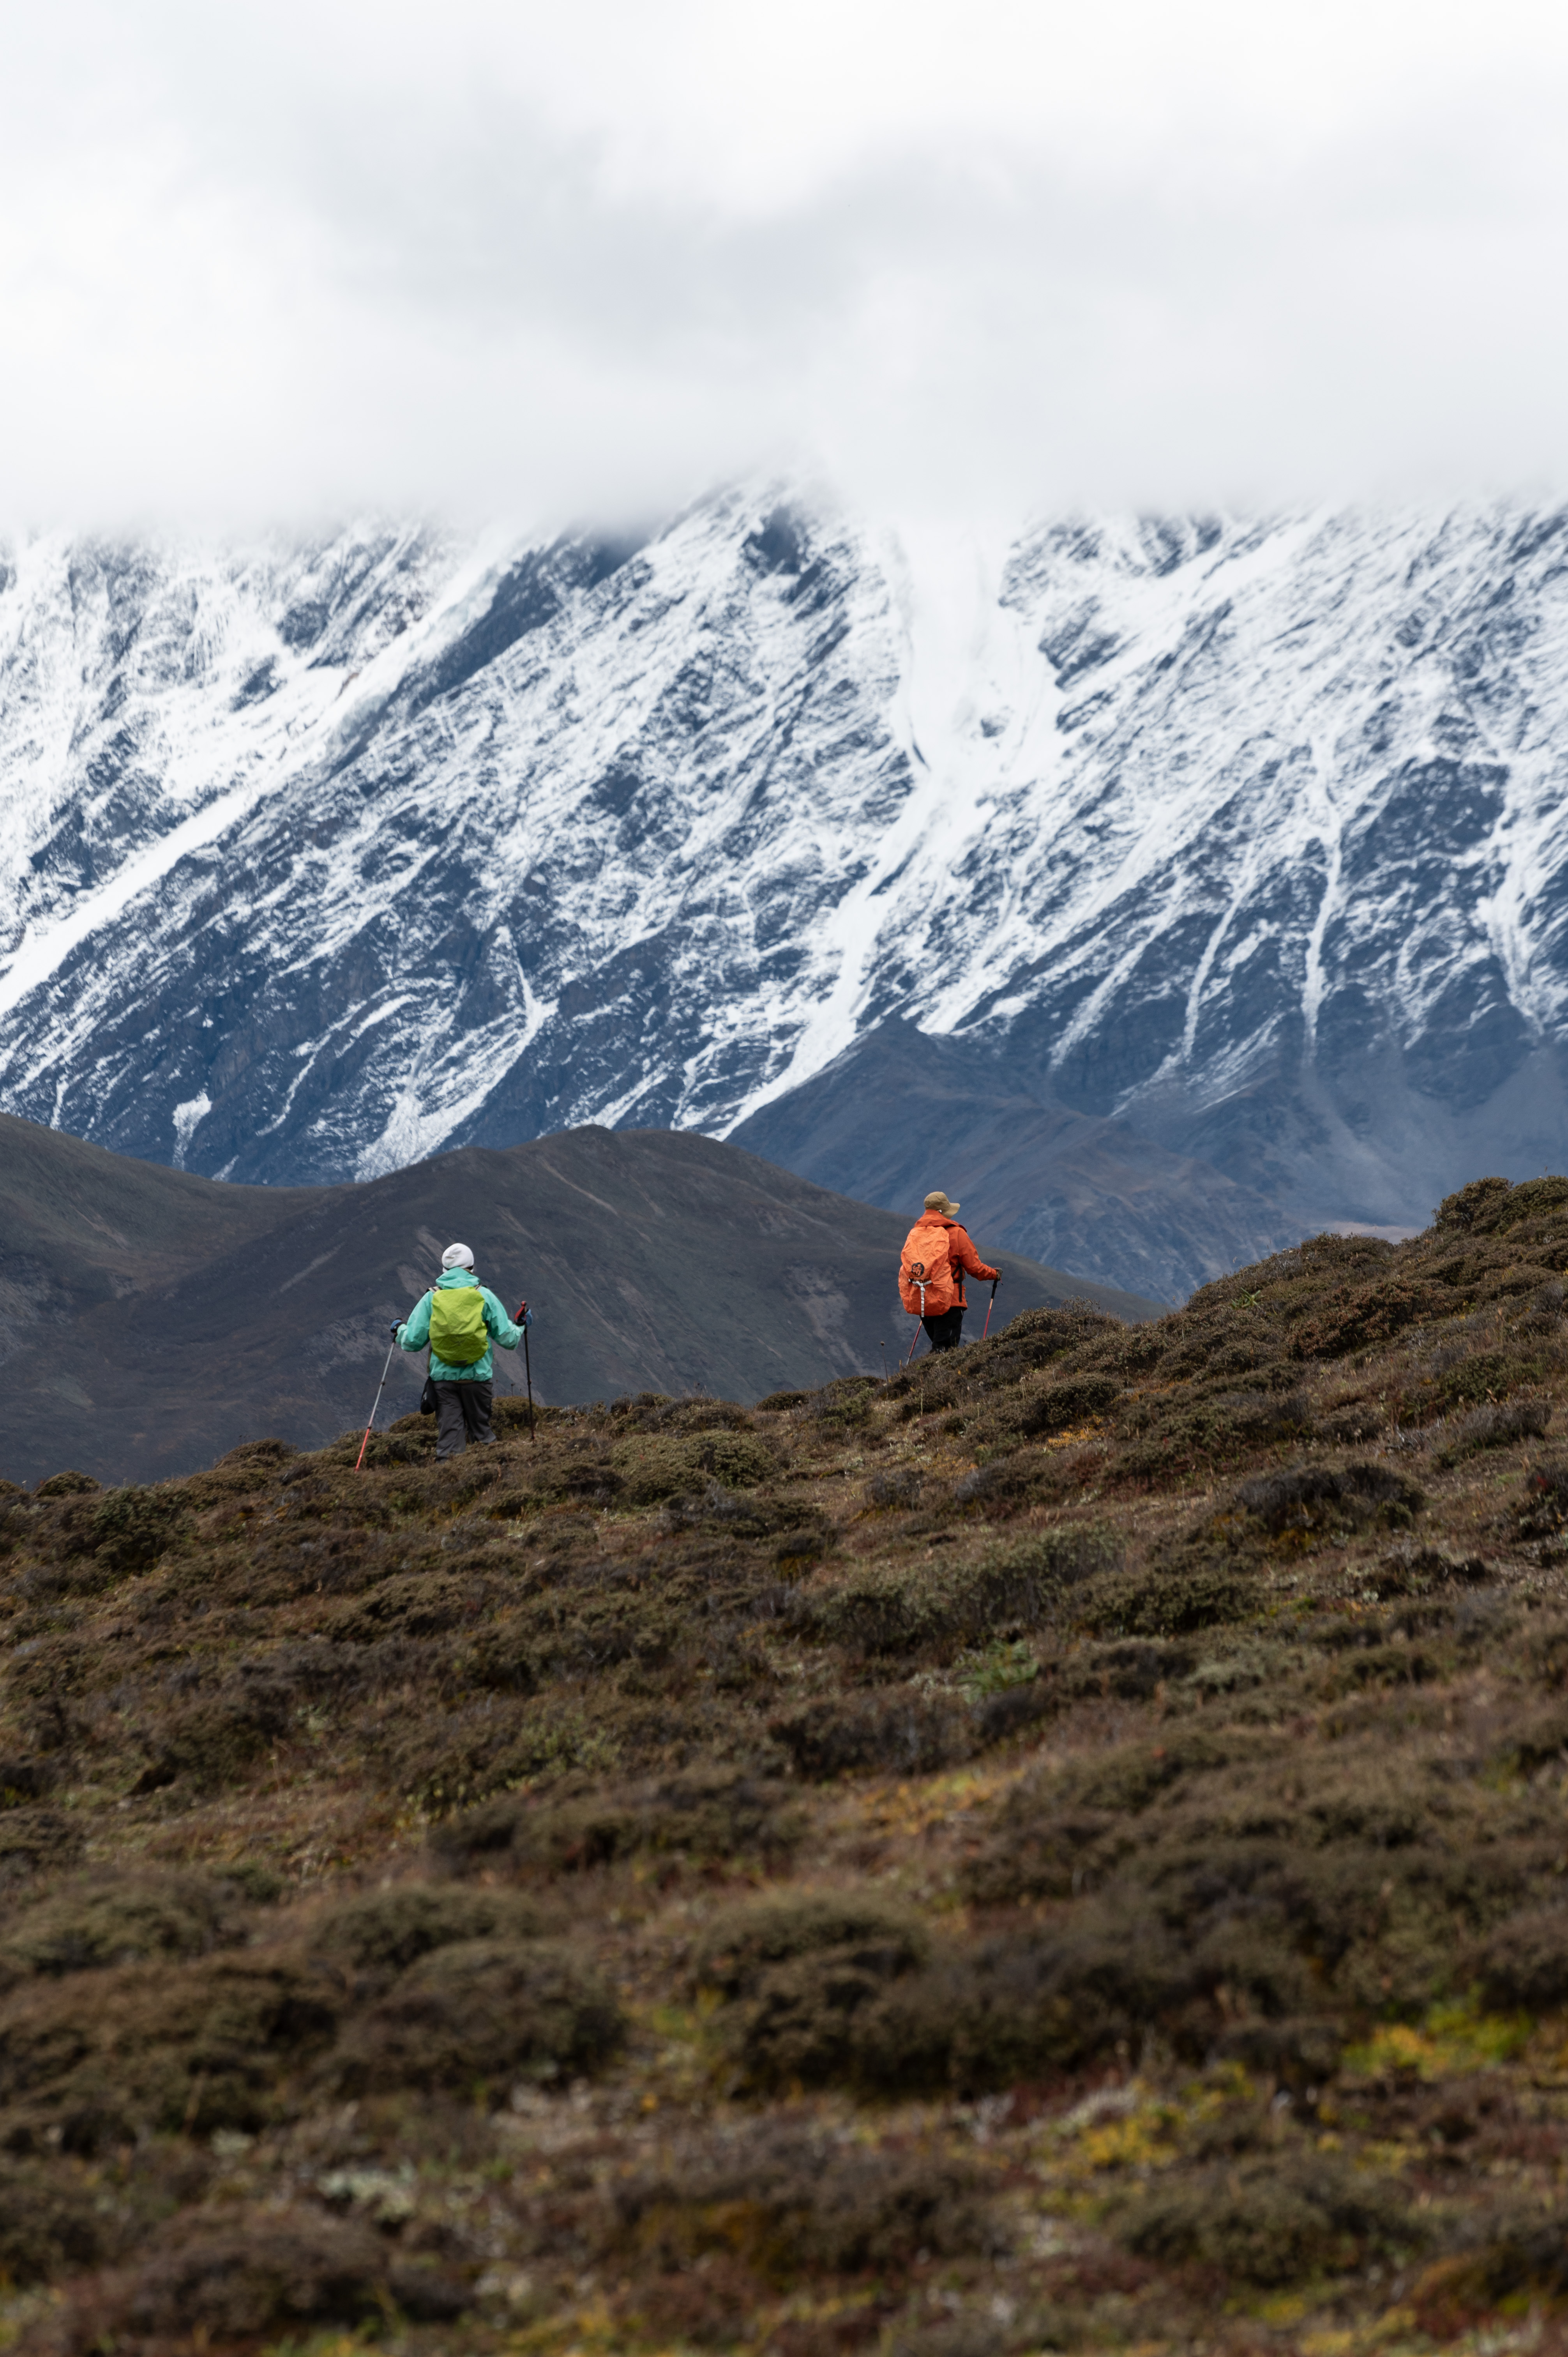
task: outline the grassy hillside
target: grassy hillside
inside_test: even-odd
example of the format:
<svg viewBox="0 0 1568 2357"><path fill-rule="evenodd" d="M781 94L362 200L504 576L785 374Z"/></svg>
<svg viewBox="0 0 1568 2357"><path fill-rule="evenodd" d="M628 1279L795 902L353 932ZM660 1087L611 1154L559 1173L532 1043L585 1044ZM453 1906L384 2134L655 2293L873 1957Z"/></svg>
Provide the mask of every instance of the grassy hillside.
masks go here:
<svg viewBox="0 0 1568 2357"><path fill-rule="evenodd" d="M740 1406L641 1394L546 1415L535 1444L513 1403L499 1446L437 1468L424 1420L309 1454L256 1440L191 1479L103 1492L69 1472L1 1501L0 2259L4 2327L23 2352L392 2351L893 2352L1554 2351L1568 2341L1568 1463L1554 1437L1568 1375L1568 1179L1469 1187L1410 1245L1323 1236L1203 1291L1183 1312L1135 1328L1089 1310L1035 1310L950 1361Z"/></svg>
<svg viewBox="0 0 1568 2357"><path fill-rule="evenodd" d="M557 1404L650 1386L743 1397L880 1366L883 1338L895 1357L903 1319L893 1280L908 1218L840 1198L727 1145L688 1134L577 1129L499 1151L464 1148L361 1185L301 1189L228 1186L122 1157L35 1125L0 1115L0 1352L14 1360L0 1468L22 1480L43 1477L66 1455L102 1480L146 1480L193 1469L257 1430L315 1447L369 1410L386 1356L387 1331L437 1274L442 1245L460 1236L476 1250L480 1275L512 1306L526 1294L539 1318L532 1343L536 1385ZM1005 1309L1047 1305L1082 1294L1122 1316L1151 1315L1157 1306L1005 1254ZM401 1356L392 1370L389 1404L413 1405L424 1366ZM523 1388L521 1359L499 1356L496 1381L504 1391Z"/></svg>

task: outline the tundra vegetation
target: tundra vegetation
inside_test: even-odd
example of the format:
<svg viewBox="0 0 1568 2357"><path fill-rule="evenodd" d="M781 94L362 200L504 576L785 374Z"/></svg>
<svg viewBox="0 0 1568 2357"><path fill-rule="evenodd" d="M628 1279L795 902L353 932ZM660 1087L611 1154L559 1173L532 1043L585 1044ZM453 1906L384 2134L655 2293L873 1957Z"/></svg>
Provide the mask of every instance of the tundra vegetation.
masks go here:
<svg viewBox="0 0 1568 2357"><path fill-rule="evenodd" d="M743 1406L647 1394L542 1416L502 1404L500 1443L437 1467L428 1419L307 1454L260 1439L188 1480L107 1491L72 1470L0 1495L0 2333L25 2357L220 2351L886 2352L886 2357L993 2357L1032 2351L1392 2352L1568 2350L1568 1179L1467 1186L1407 1245L1326 1235L1210 1286L1159 1323L1126 1328L1089 1308L1031 1311L960 1354Z"/></svg>

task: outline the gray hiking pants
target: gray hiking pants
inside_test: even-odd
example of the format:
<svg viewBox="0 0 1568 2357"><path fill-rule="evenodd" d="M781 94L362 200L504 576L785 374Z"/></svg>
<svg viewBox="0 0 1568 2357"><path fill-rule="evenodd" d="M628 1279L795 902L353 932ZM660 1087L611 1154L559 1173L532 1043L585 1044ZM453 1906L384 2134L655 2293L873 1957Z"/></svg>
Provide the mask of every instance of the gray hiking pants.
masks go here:
<svg viewBox="0 0 1568 2357"><path fill-rule="evenodd" d="M437 1380L434 1383L438 1404L438 1417L436 1455L438 1461L463 1451L470 1440L479 1444L494 1441L490 1420L494 1388L491 1382Z"/></svg>

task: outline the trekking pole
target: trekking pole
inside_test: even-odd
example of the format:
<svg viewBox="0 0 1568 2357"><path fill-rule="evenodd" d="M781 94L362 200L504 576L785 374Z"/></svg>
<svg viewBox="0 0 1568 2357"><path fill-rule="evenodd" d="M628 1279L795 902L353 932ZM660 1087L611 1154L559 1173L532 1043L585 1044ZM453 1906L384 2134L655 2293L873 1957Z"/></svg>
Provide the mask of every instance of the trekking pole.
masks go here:
<svg viewBox="0 0 1568 2357"><path fill-rule="evenodd" d="M993 1279L991 1286L991 1296L983 1329L983 1340L987 1338L990 1317L994 1305L997 1285L1000 1279Z"/></svg>
<svg viewBox="0 0 1568 2357"><path fill-rule="evenodd" d="M514 1322L522 1326L525 1359L525 1369L530 1413L531 1439L536 1440L536 1430L533 1398L532 1388L532 1376L526 1298L521 1304Z"/></svg>
<svg viewBox="0 0 1568 2357"><path fill-rule="evenodd" d="M394 1322L392 1328L392 1340L383 1371L367 1426L355 1468L356 1472L361 1469L375 1415L389 1372L392 1355L397 1347L398 1325Z"/></svg>
<svg viewBox="0 0 1568 2357"><path fill-rule="evenodd" d="M911 1280L918 1291L921 1304L919 1318L911 1342L910 1349L903 1362L906 1369L912 1361L916 1348L923 1329L926 1285L924 1281L924 1265L919 1263L914 1263L911 1271Z"/></svg>

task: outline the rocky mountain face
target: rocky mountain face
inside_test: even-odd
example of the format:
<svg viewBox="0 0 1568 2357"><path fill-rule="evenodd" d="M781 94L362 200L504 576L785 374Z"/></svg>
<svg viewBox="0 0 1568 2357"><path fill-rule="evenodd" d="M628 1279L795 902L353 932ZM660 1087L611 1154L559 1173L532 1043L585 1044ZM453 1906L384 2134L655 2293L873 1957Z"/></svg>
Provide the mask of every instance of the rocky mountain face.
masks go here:
<svg viewBox="0 0 1568 2357"><path fill-rule="evenodd" d="M1512 510L1047 524L1003 545L871 525L771 486L733 488L643 538L572 537L542 546L367 524L306 547L15 542L0 560L0 1106L138 1156L207 1175L278 1185L372 1178L447 1146L504 1144L583 1123L734 1132L850 1191L900 1202L956 1173L983 1115L1005 1102L1014 1168L975 1216L1033 1253L1166 1297L1309 1225L1421 1225L1439 1195L1482 1168L1530 1176L1568 1151L1562 1065L1568 900L1568 516ZM840 1075L886 1115L875 1151L846 1157ZM1083 1193L1108 1158L1127 1176L1109 1222ZM940 1082L909 1065L910 1032L931 1039ZM956 1057L976 1111L954 1110Z"/></svg>

